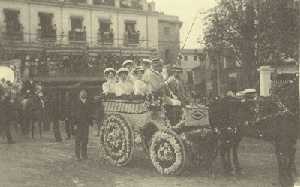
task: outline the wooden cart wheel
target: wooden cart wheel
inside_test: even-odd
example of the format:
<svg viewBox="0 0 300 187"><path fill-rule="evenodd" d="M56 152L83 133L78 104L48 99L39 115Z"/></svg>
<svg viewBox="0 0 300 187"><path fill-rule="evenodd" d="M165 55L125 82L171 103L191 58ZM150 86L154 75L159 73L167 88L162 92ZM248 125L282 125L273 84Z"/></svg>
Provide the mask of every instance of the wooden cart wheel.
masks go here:
<svg viewBox="0 0 300 187"><path fill-rule="evenodd" d="M158 172L163 175L177 175L181 173L185 168L186 164L186 150L185 145L178 135L174 132L170 130L166 130L168 131L159 131L154 134L152 138L152 142L150 148L150 156L152 163Z"/></svg>
<svg viewBox="0 0 300 187"><path fill-rule="evenodd" d="M106 115L101 132L101 144L104 150L104 153L106 157L110 162L112 164L116 166L126 166L132 159L133 152L134 148L134 134L131 128L126 120L119 114L111 114L107 116Z"/></svg>

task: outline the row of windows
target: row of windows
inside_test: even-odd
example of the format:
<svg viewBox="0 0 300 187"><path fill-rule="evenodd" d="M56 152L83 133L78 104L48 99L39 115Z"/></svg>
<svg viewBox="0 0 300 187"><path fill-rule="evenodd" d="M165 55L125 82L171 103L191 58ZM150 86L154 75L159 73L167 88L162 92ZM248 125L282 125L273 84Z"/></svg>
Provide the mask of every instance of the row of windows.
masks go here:
<svg viewBox="0 0 300 187"><path fill-rule="evenodd" d="M193 59L194 61L198 61L198 58L200 62L201 61L201 57L195 55L194 57L193 55ZM185 54L184 59L184 61L188 61L190 56L186 56Z"/></svg>
<svg viewBox="0 0 300 187"><path fill-rule="evenodd" d="M23 38L23 26L20 22L19 16L20 12L17 10L8 9L4 9L5 20L5 30L8 37L12 36L19 40ZM56 24L54 24L53 19L54 15L51 13L39 12L38 15L39 19L38 28L38 34L41 39L56 39ZM71 29L69 32L69 40L80 40L86 41L86 28L83 24L84 18L79 16L71 16L70 19L71 25ZM113 36L114 32L111 26L111 20L99 19L99 23L98 34L101 38L109 41L113 41ZM134 40L134 42L138 42L140 33L136 28L136 21L125 21L125 32L128 41Z"/></svg>

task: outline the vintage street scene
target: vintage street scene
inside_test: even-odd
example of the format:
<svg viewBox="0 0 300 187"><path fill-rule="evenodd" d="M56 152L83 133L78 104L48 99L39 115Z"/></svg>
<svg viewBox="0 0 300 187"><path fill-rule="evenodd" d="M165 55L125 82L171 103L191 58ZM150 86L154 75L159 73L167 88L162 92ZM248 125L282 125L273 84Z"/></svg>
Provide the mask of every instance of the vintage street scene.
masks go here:
<svg viewBox="0 0 300 187"><path fill-rule="evenodd" d="M299 105L300 0L66 0L0 0L0 187L217 187L300 187L300 140Z"/></svg>

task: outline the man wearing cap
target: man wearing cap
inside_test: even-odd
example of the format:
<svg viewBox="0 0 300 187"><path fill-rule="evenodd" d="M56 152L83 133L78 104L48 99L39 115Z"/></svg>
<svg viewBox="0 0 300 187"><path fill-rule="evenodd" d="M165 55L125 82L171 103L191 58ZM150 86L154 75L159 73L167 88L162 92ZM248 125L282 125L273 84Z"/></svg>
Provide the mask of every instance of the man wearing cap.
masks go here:
<svg viewBox="0 0 300 187"><path fill-rule="evenodd" d="M135 79L133 88L134 92L134 95L139 96L147 96L145 95L150 94L150 90L148 85L142 80L144 72L144 68L141 66L137 66L139 67L136 67L134 71L135 75Z"/></svg>
<svg viewBox="0 0 300 187"><path fill-rule="evenodd" d="M144 74L143 77L144 82L148 84L151 91L154 95L159 94L157 95L161 95L164 87L164 79L161 73L162 73L162 63L160 59L153 59L152 62L151 69L146 69ZM150 62L144 61L143 62L144 66L148 66Z"/></svg>
<svg viewBox="0 0 300 187"><path fill-rule="evenodd" d="M170 121L171 125L175 125L179 122L180 118L182 115L182 107L186 105L188 103L187 101L187 97L185 93L184 85L181 79L182 68L181 68L177 66L173 66L171 70L171 75L166 82L165 82L167 86L165 103L166 109L166 114L168 118Z"/></svg>
<svg viewBox="0 0 300 187"><path fill-rule="evenodd" d="M106 78L106 82L104 83L102 87L103 91L104 94L107 95L111 94L115 94L116 83L115 74L116 76L116 71L112 68L107 68L104 70L104 74Z"/></svg>
<svg viewBox="0 0 300 187"><path fill-rule="evenodd" d="M128 76L129 72L128 68L120 68L117 73L119 80L117 84L115 89L116 95L117 97L124 96L128 96L132 94L133 92L133 85L132 81L129 80Z"/></svg>

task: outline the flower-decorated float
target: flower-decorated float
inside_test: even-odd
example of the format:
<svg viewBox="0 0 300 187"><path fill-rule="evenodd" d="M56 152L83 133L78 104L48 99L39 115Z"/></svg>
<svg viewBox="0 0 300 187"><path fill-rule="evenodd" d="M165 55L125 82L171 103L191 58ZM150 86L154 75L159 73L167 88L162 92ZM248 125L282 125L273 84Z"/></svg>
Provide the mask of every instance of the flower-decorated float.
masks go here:
<svg viewBox="0 0 300 187"><path fill-rule="evenodd" d="M152 163L156 170L163 175L175 175L179 174L189 166L201 165L205 164L209 167L216 156L216 136L209 124L208 115L208 108L202 105L186 106L183 113L182 120L175 126L171 126L165 116L164 107L158 103L153 103L141 98L105 98L103 102L105 117L103 125L101 129L101 146L107 159L115 166L126 166L132 160L136 146L142 146L144 150L150 157Z"/></svg>

